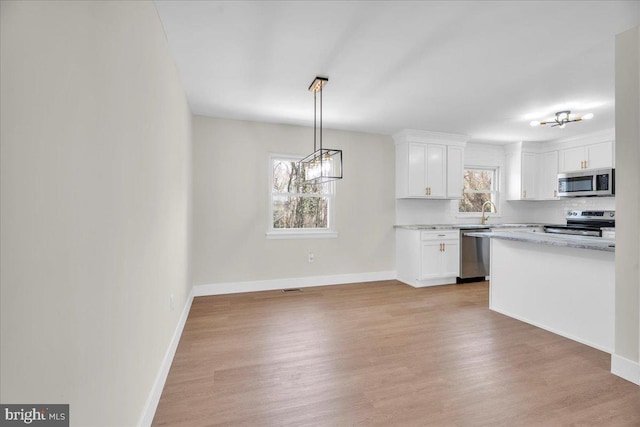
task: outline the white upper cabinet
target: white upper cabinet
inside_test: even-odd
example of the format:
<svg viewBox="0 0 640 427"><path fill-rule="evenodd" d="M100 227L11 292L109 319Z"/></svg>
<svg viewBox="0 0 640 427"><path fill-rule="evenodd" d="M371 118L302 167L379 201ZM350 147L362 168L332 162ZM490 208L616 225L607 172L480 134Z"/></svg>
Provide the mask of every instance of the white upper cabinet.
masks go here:
<svg viewBox="0 0 640 427"><path fill-rule="evenodd" d="M525 150L522 143L517 143L510 146L506 147L507 185L507 200L536 200L538 195L540 160L540 154L526 151Z"/></svg>
<svg viewBox="0 0 640 427"><path fill-rule="evenodd" d="M429 199L462 198L463 151L466 138L461 136L411 130L406 130L394 135L396 150L396 198L418 198ZM454 191L454 186L460 189ZM450 147L455 150L449 151Z"/></svg>
<svg viewBox="0 0 640 427"><path fill-rule="evenodd" d="M464 156L464 148L457 146L447 146L447 198L452 199L462 199L463 193Z"/></svg>
<svg viewBox="0 0 640 427"><path fill-rule="evenodd" d="M587 145L586 147L586 166L588 169L592 169L614 167L614 149L612 140L600 143Z"/></svg>
<svg viewBox="0 0 640 427"><path fill-rule="evenodd" d="M558 199L557 192L558 178L557 180L559 151L549 151L541 154L539 160L539 178L538 182L539 184L537 197L541 200L554 200Z"/></svg>
<svg viewBox="0 0 640 427"><path fill-rule="evenodd" d="M522 153L521 156L522 161L521 184L521 200L533 199L537 199L538 187L537 177L539 166L539 155L534 153Z"/></svg>
<svg viewBox="0 0 640 427"><path fill-rule="evenodd" d="M507 200L559 200L557 188L557 174L577 170L615 167L613 132L608 130L559 142L519 142L505 146Z"/></svg>
<svg viewBox="0 0 640 427"><path fill-rule="evenodd" d="M427 152L425 188L428 192L429 197L444 198L446 185L446 147L442 145L427 144L426 147Z"/></svg>
<svg viewBox="0 0 640 427"><path fill-rule="evenodd" d="M407 162L403 162L397 165L403 168L408 168L408 191L406 195L409 197L419 197L428 195L426 183L427 169L427 146L424 144L418 144L412 143L408 145L408 156L402 156L406 158Z"/></svg>
<svg viewBox="0 0 640 427"><path fill-rule="evenodd" d="M614 167L614 152L612 140L598 143L563 149L559 150L559 172L565 172L574 171L582 169L592 169Z"/></svg>
<svg viewBox="0 0 640 427"><path fill-rule="evenodd" d="M559 170L562 172L584 169L585 155L585 147L576 147L560 150L559 155Z"/></svg>
<svg viewBox="0 0 640 427"><path fill-rule="evenodd" d="M437 145L417 143L409 143L407 162L400 166L407 170L408 176L408 190L405 197L434 198L444 198L445 192L445 171L446 147L442 145Z"/></svg>

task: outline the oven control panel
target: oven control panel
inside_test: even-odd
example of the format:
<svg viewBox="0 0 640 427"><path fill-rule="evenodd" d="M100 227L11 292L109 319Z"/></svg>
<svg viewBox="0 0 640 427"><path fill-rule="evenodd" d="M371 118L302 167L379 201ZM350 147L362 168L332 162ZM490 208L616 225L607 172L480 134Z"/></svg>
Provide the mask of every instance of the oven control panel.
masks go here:
<svg viewBox="0 0 640 427"><path fill-rule="evenodd" d="M580 220L585 221L594 220L603 221L601 220L610 221L615 221L615 211L603 210L584 211L574 210L567 211L566 220Z"/></svg>

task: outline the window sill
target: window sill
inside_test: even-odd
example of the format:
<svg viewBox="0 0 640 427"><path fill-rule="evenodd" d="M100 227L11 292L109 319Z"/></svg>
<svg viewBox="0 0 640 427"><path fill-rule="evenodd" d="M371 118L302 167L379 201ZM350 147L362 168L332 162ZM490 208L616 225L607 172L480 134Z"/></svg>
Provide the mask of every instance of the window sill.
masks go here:
<svg viewBox="0 0 640 427"><path fill-rule="evenodd" d="M266 233L266 239L316 239L337 238L339 234L335 231L329 230L271 230Z"/></svg>

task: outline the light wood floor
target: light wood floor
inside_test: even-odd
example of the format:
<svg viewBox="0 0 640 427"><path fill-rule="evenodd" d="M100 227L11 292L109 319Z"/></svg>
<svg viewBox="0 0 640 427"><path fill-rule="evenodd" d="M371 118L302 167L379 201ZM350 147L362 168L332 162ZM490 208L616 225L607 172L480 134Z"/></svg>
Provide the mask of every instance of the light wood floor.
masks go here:
<svg viewBox="0 0 640 427"><path fill-rule="evenodd" d="M610 373L610 355L488 310L488 286L487 282L416 289L394 281L302 289L299 293L266 292L195 298L154 421L154 426L190 426L225 425L242 426L345 426L352 425L409 426L442 425L475 426L561 425L640 426L640 388Z"/></svg>

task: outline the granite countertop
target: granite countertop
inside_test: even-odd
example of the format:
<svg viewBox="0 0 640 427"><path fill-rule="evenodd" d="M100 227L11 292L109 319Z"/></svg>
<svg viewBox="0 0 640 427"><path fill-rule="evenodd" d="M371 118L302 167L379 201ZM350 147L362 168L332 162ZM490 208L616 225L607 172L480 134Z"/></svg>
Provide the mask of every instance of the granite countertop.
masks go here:
<svg viewBox="0 0 640 427"><path fill-rule="evenodd" d="M478 232L466 234L469 236L487 238L493 238L505 240L518 241L538 244L596 250L611 252L615 252L615 240L596 237L541 233L522 231L497 231L493 232Z"/></svg>
<svg viewBox="0 0 640 427"><path fill-rule="evenodd" d="M394 228L398 228L416 230L420 230L459 229L490 228L516 228L537 227L541 227L545 224L523 223L515 223L495 224L490 224L424 224L402 225L394 225Z"/></svg>

